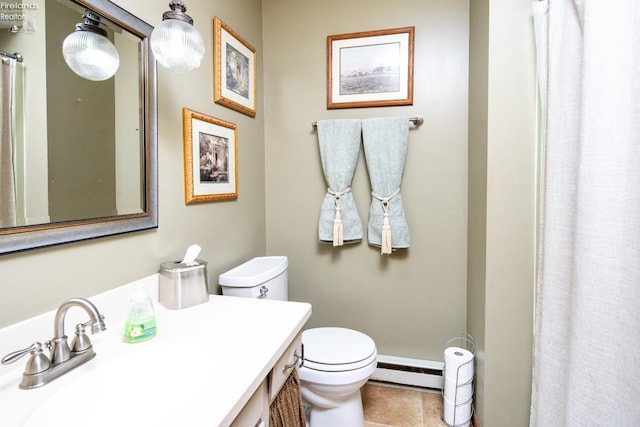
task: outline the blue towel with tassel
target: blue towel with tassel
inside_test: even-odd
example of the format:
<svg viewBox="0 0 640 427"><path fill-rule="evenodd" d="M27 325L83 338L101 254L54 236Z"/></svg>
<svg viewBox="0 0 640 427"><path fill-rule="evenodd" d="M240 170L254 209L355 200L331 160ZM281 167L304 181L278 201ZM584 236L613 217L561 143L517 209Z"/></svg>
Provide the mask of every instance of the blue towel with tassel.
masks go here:
<svg viewBox="0 0 640 427"><path fill-rule="evenodd" d="M352 243L362 240L363 234L362 222L358 214L350 188L359 155L361 138L361 121L356 119L340 119L317 121L317 129L322 167L328 188L321 206L318 230L319 240L324 243L331 243L335 246L341 246L345 243Z"/></svg>
<svg viewBox="0 0 640 427"><path fill-rule="evenodd" d="M410 244L410 236L402 201L402 195L400 189L408 147L409 123L408 117L386 117L384 118L374 118L362 120L362 131L365 155L372 191L372 196L368 226L368 241L370 245L381 246L381 254L390 254L394 248L408 248Z"/></svg>

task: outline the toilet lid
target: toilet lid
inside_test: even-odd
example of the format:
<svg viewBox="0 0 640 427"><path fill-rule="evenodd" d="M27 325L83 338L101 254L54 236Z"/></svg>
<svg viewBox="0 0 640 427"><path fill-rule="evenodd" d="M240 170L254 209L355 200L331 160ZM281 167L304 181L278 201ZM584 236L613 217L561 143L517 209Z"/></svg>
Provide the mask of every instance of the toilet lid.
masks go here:
<svg viewBox="0 0 640 427"><path fill-rule="evenodd" d="M343 370L354 369L353 366L334 366L335 369L331 369L329 365L357 365L356 368L364 362L369 363L371 358L375 360L376 350L374 341L368 336L358 331L344 328L329 327L304 330L302 336L302 341L304 345L304 355L305 365L310 366L322 365L327 370Z"/></svg>

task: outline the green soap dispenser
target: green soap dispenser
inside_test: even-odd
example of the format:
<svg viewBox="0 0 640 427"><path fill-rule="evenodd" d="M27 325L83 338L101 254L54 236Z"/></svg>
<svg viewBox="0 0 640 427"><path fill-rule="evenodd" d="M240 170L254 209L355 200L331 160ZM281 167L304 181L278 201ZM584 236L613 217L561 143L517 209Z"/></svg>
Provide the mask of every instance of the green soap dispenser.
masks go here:
<svg viewBox="0 0 640 427"><path fill-rule="evenodd" d="M132 295L130 301L130 308L128 317L125 323L123 340L128 343L134 343L146 341L154 337L157 332L157 328L155 315L151 299L141 283L136 287L136 291Z"/></svg>

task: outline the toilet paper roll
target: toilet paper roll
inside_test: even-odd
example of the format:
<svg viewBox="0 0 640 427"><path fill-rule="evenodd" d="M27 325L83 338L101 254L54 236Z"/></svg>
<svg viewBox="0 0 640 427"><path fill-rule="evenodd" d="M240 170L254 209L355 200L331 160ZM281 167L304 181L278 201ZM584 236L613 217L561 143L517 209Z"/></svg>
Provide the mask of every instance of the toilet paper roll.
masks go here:
<svg viewBox="0 0 640 427"><path fill-rule="evenodd" d="M444 374L445 378L451 379L459 385L465 384L471 381L474 375L474 365L473 361L474 357L473 353L465 349L458 347L447 347L444 352L445 370Z"/></svg>
<svg viewBox="0 0 640 427"><path fill-rule="evenodd" d="M445 378L444 385L444 397L452 402L467 402L472 398L473 394L473 388L472 383L468 383L463 385L457 385L454 379Z"/></svg>
<svg viewBox="0 0 640 427"><path fill-rule="evenodd" d="M464 403L456 405L451 401L445 398L443 404L443 414L444 420L448 425L458 427L465 427L470 426L470 422L472 415L472 401L470 400Z"/></svg>

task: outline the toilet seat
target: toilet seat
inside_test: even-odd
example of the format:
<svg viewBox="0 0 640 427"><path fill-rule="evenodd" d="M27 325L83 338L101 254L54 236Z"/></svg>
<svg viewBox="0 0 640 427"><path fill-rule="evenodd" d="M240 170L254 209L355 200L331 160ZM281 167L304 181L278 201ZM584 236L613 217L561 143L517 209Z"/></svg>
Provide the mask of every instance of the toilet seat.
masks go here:
<svg viewBox="0 0 640 427"><path fill-rule="evenodd" d="M317 371L332 372L341 372L357 370L368 366L376 361L377 353L374 341L369 337L361 332L345 328L331 327L304 330L302 336L302 341L304 345L304 367Z"/></svg>

